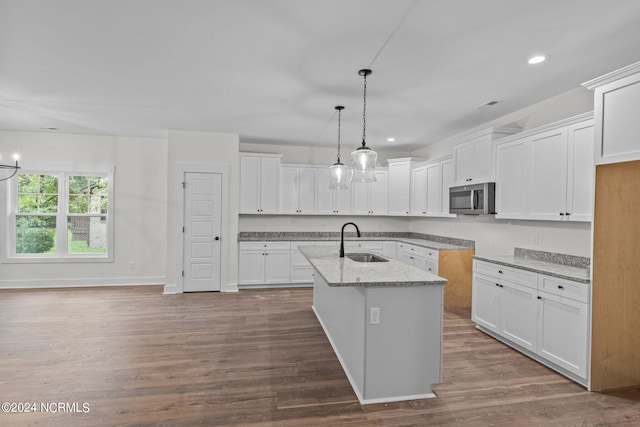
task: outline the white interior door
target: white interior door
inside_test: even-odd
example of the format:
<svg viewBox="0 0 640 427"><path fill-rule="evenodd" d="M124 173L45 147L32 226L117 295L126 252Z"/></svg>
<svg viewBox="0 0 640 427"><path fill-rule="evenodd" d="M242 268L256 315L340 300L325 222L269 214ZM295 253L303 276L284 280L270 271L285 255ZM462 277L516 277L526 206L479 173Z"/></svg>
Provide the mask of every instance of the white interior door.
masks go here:
<svg viewBox="0 0 640 427"><path fill-rule="evenodd" d="M185 176L184 209L184 256L183 269L184 273L183 286L183 292L212 291L221 291L221 246L220 242L222 203L222 175L218 173L194 173L186 172Z"/></svg>

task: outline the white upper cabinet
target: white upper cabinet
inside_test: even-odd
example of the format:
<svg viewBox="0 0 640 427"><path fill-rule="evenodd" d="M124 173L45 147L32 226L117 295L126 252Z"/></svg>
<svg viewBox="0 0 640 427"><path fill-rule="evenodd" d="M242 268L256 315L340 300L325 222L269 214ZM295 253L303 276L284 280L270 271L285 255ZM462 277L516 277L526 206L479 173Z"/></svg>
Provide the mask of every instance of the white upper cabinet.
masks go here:
<svg viewBox="0 0 640 427"><path fill-rule="evenodd" d="M638 111L640 111L640 61L612 72L583 84L587 89L595 89L594 107L595 125L595 164L603 164L640 160L640 145L637 138L640 133L640 120L638 120Z"/></svg>
<svg viewBox="0 0 640 427"><path fill-rule="evenodd" d="M527 164L529 157L527 152L528 146L526 137L509 142L496 144L496 218L527 219L527 214L526 206Z"/></svg>
<svg viewBox="0 0 640 427"><path fill-rule="evenodd" d="M412 170L412 178L411 209L411 215L416 216L423 216L427 214L427 165L421 165Z"/></svg>
<svg viewBox="0 0 640 427"><path fill-rule="evenodd" d="M363 215L387 215L387 197L388 173L384 170L376 170L374 173L376 178L376 182L370 183L351 183L352 209L352 214Z"/></svg>
<svg viewBox="0 0 640 427"><path fill-rule="evenodd" d="M279 211L279 182L280 164L282 155L277 155L250 153L240 153L240 213L251 214L277 214Z"/></svg>
<svg viewBox="0 0 640 427"><path fill-rule="evenodd" d="M338 190L329 188L330 182L329 168L318 168L317 173L316 200L316 214L322 215L351 214L352 210L351 205L351 189Z"/></svg>
<svg viewBox="0 0 640 427"><path fill-rule="evenodd" d="M388 214L393 215L408 216L411 211L411 198L412 188L411 184L412 176L412 170L416 163L425 159L407 158L400 158L396 159L388 159Z"/></svg>
<svg viewBox="0 0 640 427"><path fill-rule="evenodd" d="M456 215L449 214L449 187L453 184L454 172L453 157L449 157L421 164L412 170L411 216L455 217Z"/></svg>
<svg viewBox="0 0 640 427"><path fill-rule="evenodd" d="M280 172L280 213L285 214L315 214L317 198L316 195L318 185L317 183L318 169L309 167L300 167L289 165L282 165Z"/></svg>
<svg viewBox="0 0 640 427"><path fill-rule="evenodd" d="M455 185L462 185L470 183L477 183L490 182L494 181L494 141L499 138L519 132L519 129L509 128L490 128L472 135L459 142L454 145L453 150L455 169Z"/></svg>
<svg viewBox="0 0 640 427"><path fill-rule="evenodd" d="M449 188L454 185L455 173L455 165L452 157L441 161L441 186L442 208L442 216L457 217L457 214L449 214Z"/></svg>
<svg viewBox="0 0 640 427"><path fill-rule="evenodd" d="M530 159L528 167L531 177L528 181L529 185L528 192L528 198L530 205L529 215L531 219L545 219L558 220L566 214L567 156L567 131L564 127L559 129L548 131L532 137L529 142L530 146Z"/></svg>
<svg viewBox="0 0 640 427"><path fill-rule="evenodd" d="M496 144L496 218L525 219L564 221L590 221L592 216L594 167L593 158L593 122L591 112L528 131L503 139Z"/></svg>

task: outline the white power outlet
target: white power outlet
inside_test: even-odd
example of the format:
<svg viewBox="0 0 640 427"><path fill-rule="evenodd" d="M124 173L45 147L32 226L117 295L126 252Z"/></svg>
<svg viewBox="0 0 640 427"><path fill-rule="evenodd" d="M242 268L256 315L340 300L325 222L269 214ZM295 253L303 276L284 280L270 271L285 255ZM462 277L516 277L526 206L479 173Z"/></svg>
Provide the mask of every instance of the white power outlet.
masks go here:
<svg viewBox="0 0 640 427"><path fill-rule="evenodd" d="M379 324L380 322L380 314L381 316L380 308L370 308L370 314L369 323L372 324Z"/></svg>

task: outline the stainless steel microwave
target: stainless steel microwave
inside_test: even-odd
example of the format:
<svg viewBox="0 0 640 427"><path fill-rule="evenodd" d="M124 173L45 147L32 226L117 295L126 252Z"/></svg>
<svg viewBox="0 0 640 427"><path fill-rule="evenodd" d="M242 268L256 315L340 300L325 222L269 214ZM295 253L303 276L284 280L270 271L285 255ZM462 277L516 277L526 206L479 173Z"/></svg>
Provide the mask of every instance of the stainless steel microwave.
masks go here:
<svg viewBox="0 0 640 427"><path fill-rule="evenodd" d="M478 215L485 214L495 214L495 183L482 183L453 187L451 187L449 193L449 212L453 214Z"/></svg>

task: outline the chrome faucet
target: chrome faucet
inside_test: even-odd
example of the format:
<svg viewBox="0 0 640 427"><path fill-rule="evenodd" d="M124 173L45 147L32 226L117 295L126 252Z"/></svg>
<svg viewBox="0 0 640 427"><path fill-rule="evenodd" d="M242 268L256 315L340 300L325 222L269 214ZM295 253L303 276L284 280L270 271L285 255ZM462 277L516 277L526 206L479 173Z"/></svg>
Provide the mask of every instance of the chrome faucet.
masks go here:
<svg viewBox="0 0 640 427"><path fill-rule="evenodd" d="M340 257L344 257L344 230L346 226L351 224L352 225L356 228L357 236L360 237L362 236L358 227L355 223L351 222L347 222L342 226L341 233L340 255Z"/></svg>

